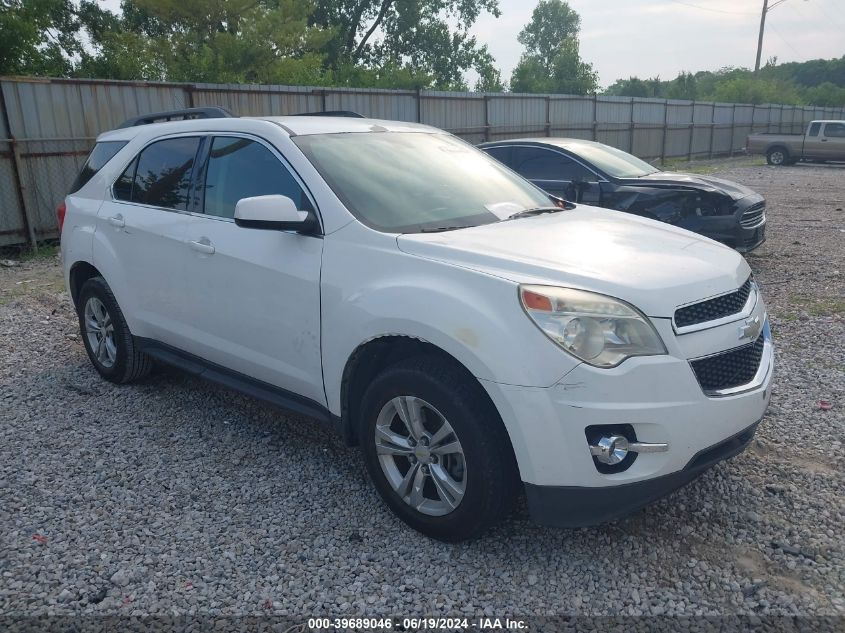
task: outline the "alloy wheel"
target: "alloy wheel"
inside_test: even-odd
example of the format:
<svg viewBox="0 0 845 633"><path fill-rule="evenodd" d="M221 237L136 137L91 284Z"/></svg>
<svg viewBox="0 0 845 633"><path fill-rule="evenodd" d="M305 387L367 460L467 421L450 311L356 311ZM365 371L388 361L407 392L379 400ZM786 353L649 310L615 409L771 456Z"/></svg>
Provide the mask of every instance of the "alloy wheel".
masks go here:
<svg viewBox="0 0 845 633"><path fill-rule="evenodd" d="M458 507L465 494L467 478L466 465L463 449L455 431L446 419L434 406L422 399L412 396L400 396L392 399L383 406L376 421L374 441L381 469L390 485L404 502L419 512L431 516L440 516L450 513Z"/></svg>
<svg viewBox="0 0 845 633"><path fill-rule="evenodd" d="M112 368L116 362L117 352L114 336L114 326L111 316L103 302L96 297L91 296L87 301L84 308L84 316L85 332L91 351L101 365L106 368Z"/></svg>

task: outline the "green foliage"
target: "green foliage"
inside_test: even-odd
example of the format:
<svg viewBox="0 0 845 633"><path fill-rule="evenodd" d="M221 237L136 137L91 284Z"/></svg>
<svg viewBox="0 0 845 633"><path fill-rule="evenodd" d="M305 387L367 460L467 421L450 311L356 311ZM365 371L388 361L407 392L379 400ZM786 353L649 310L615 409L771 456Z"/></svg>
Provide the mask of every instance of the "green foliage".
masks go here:
<svg viewBox="0 0 845 633"><path fill-rule="evenodd" d="M739 68L724 68L714 72L682 73L670 81L661 81L657 78L644 80L634 77L617 81L606 89L605 94L616 96L630 96L756 104L768 103L838 107L845 106L845 55L841 59L817 60L801 63L777 64L775 59L761 69L758 75L747 69Z"/></svg>
<svg viewBox="0 0 845 633"><path fill-rule="evenodd" d="M483 11L498 16L498 0L123 0L119 15L102 8L95 0L0 0L0 25L3 35L3 47L0 51L0 73L147 80L214 82L242 82L411 88L467 89L463 73L472 68L478 73L481 85L502 88L490 51L468 32Z"/></svg>
<svg viewBox="0 0 845 633"><path fill-rule="evenodd" d="M76 36L80 27L70 0L0 0L0 71L0 75L45 75L62 76L67 74L71 68L70 57L81 50L81 44Z"/></svg>
<svg viewBox="0 0 845 633"><path fill-rule="evenodd" d="M520 33L517 39L524 45L525 50L513 72L510 83L512 92L543 93L588 94L595 92L598 86L598 76L591 65L581 60L577 36L580 29L580 16L563 0L541 0L533 12L531 20Z"/></svg>

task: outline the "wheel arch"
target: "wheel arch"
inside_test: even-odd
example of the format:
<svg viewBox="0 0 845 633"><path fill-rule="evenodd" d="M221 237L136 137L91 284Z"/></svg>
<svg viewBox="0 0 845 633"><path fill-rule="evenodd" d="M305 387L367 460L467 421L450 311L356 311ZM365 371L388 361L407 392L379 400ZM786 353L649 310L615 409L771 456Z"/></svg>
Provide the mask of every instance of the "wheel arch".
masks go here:
<svg viewBox="0 0 845 633"><path fill-rule="evenodd" d="M359 445L361 420L358 407L365 390L372 380L381 372L400 361L414 356L439 358L455 367L474 385L493 415L494 423L499 424L509 440L509 449L513 455L513 443L500 414L488 392L467 367L452 354L438 346L422 338L399 334L386 334L371 338L361 343L348 358L343 370L340 387L341 416L344 439L350 446Z"/></svg>
<svg viewBox="0 0 845 633"><path fill-rule="evenodd" d="M69 271L68 284L73 304L76 306L77 299L84 283L93 277L102 276L102 274L92 263L82 260L80 260L71 265Z"/></svg>

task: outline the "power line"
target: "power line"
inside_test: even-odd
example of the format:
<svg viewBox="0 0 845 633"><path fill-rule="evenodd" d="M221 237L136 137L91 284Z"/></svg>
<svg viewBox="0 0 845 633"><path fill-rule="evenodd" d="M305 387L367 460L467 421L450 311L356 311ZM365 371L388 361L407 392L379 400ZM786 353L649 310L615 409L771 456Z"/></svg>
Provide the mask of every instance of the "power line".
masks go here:
<svg viewBox="0 0 845 633"><path fill-rule="evenodd" d="M746 12L732 11L703 6L679 0L668 0L680 5L701 10L710 12L734 15L746 15L750 16L752 15L756 16L758 13Z"/></svg>

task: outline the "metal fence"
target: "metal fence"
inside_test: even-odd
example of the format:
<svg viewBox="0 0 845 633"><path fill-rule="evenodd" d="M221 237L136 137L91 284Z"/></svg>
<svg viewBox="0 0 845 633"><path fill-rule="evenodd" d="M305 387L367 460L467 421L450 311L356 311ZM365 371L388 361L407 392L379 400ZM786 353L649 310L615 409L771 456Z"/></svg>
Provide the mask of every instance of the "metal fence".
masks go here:
<svg viewBox="0 0 845 633"><path fill-rule="evenodd" d="M424 123L445 129L473 143L529 136L555 136L585 138L609 144L649 160L729 155L742 149L746 135L752 132L801 133L810 120L824 118L845 119L845 109L773 105L748 105L619 97L445 92L246 85L178 84L59 79L1 78L0 83L0 246L32 243L58 236L54 208L61 201L97 135L138 114L200 106L220 105L239 115L280 115L314 111L352 110L371 117Z"/></svg>

